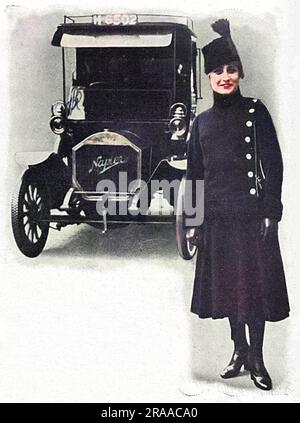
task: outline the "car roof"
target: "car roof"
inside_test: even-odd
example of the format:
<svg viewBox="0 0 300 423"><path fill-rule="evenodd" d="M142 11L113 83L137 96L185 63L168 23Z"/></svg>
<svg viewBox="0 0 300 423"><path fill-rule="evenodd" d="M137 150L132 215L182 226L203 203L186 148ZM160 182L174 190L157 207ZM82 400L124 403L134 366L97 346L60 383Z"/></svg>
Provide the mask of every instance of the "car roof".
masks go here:
<svg viewBox="0 0 300 423"><path fill-rule="evenodd" d="M103 24L99 25L95 17L100 15L74 16L64 16L64 23L60 24L53 36L51 45L60 46L63 34L80 35L88 35L95 36L103 34L116 33L120 34L153 33L153 31L169 31L179 27L184 29L189 32L190 35L196 38L196 36L193 31L193 21L187 16L159 15L149 15L137 14L136 17L136 23L133 25L107 25Z"/></svg>

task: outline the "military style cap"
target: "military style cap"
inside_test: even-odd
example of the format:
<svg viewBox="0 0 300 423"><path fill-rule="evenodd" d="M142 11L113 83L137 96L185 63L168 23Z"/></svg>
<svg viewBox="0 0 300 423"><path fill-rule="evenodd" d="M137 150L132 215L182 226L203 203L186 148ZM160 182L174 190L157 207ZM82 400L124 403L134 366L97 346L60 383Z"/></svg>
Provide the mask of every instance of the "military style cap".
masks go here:
<svg viewBox="0 0 300 423"><path fill-rule="evenodd" d="M216 39L211 42L202 48L205 64L205 73L207 74L219 66L231 63L236 62L239 68L240 73L240 77L243 78L244 74L242 64L236 48L231 37L229 20L225 19L220 19L212 24L212 29L216 32L222 36Z"/></svg>

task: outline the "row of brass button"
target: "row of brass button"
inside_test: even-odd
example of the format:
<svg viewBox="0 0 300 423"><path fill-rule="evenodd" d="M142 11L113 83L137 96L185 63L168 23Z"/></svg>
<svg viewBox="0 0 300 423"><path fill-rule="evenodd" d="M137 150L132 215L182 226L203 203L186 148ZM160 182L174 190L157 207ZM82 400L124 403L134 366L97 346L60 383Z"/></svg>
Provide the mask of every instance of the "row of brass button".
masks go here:
<svg viewBox="0 0 300 423"><path fill-rule="evenodd" d="M250 128L251 127L253 126L253 122L250 120L249 119L246 123L246 126ZM256 193L256 189L252 187L253 188L250 188L249 192L251 195L255 195ZM254 172L249 170L247 174L249 178L253 178L254 176ZM245 137L245 142L248 143L252 142L251 141L251 138L248 136ZM251 160L252 158L252 154L248 153L246 155L247 160ZM256 111L255 110L254 108L250 108L249 111L250 114L252 114ZM258 99L253 99L253 102L256 102L257 100Z"/></svg>

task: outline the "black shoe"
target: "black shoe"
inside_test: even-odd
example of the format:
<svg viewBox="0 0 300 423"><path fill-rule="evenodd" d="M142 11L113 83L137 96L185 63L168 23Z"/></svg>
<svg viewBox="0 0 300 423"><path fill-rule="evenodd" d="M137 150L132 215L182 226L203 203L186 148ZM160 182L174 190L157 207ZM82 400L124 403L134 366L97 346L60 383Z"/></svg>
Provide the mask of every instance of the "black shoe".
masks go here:
<svg viewBox="0 0 300 423"><path fill-rule="evenodd" d="M245 370L249 370L248 357L248 351L237 351L235 350L231 359L229 363L220 375L223 379L226 379L236 377L239 373L243 365Z"/></svg>
<svg viewBox="0 0 300 423"><path fill-rule="evenodd" d="M253 381L256 387L263 390L271 390L272 388L272 381L270 376L264 365L263 359L259 358L261 359L255 360L251 360L250 370L251 378Z"/></svg>

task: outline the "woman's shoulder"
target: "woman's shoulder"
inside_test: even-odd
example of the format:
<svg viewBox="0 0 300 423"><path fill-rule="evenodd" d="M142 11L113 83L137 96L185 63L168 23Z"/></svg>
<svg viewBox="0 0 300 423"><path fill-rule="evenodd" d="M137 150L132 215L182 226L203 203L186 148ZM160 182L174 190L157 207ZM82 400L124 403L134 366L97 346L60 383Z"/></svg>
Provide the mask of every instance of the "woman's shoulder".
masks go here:
<svg viewBox="0 0 300 423"><path fill-rule="evenodd" d="M261 99L253 97L243 97L246 102L245 112L252 113L255 120L256 120L257 124L261 124L264 125L269 122L272 122L272 118L270 113L267 107Z"/></svg>
<svg viewBox="0 0 300 423"><path fill-rule="evenodd" d="M210 115L212 110L212 106L211 108L205 110L196 115L195 119L193 120L196 121L198 125L199 123L200 125L201 121L206 120Z"/></svg>
<svg viewBox="0 0 300 423"><path fill-rule="evenodd" d="M267 108L264 103L260 98L256 97L243 97L243 101L246 106L249 106L255 110L258 109L266 109L267 111Z"/></svg>

